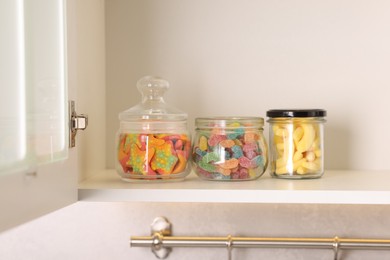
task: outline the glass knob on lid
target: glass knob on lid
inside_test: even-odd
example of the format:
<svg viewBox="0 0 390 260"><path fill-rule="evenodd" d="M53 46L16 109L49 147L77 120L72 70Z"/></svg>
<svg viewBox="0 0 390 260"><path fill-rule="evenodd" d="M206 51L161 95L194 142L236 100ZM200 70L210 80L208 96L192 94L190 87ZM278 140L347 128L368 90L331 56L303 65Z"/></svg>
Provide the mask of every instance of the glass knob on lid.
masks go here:
<svg viewBox="0 0 390 260"><path fill-rule="evenodd" d="M119 114L119 119L127 121L152 120L158 120L179 121L187 119L187 114L184 112L176 108L165 103L163 96L169 88L169 82L166 80L159 77L151 76L146 76L137 81L137 87L139 91L142 95L142 101L137 105Z"/></svg>
<svg viewBox="0 0 390 260"><path fill-rule="evenodd" d="M187 125L187 114L172 106L165 103L163 96L169 87L169 82L159 77L147 76L140 79L137 83L137 87L142 95L142 101L135 106L119 114L120 124L120 128L117 137L117 153L116 168L122 179L127 181L152 180L181 180L190 173L189 155L191 147L191 140Z"/></svg>

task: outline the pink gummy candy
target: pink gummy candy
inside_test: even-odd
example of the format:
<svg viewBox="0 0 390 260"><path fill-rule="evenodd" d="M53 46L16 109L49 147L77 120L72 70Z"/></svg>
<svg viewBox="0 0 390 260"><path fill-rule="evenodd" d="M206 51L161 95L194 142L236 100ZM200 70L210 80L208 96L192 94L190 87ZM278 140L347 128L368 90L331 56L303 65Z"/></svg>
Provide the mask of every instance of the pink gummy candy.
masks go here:
<svg viewBox="0 0 390 260"><path fill-rule="evenodd" d="M182 150L183 145L183 141L181 140L177 140L175 144L175 150Z"/></svg>
<svg viewBox="0 0 390 260"><path fill-rule="evenodd" d="M218 145L221 141L225 140L228 138L224 135L211 135L208 141L208 143L210 146L214 146Z"/></svg>
<svg viewBox="0 0 390 260"><path fill-rule="evenodd" d="M250 151L245 152L245 156L249 159L251 160L252 159L258 155L254 150L250 150Z"/></svg>
<svg viewBox="0 0 390 260"><path fill-rule="evenodd" d="M244 145L243 148L242 148L244 152L255 151L258 149L257 144L255 143L248 143Z"/></svg>
<svg viewBox="0 0 390 260"><path fill-rule="evenodd" d="M247 169L243 168L241 168L239 172L240 179L245 179L249 178L249 173Z"/></svg>
<svg viewBox="0 0 390 260"><path fill-rule="evenodd" d="M242 157L238 159L239 161L240 166L248 169L251 169L255 168L259 166L256 160L256 158L252 159L252 160L246 157Z"/></svg>

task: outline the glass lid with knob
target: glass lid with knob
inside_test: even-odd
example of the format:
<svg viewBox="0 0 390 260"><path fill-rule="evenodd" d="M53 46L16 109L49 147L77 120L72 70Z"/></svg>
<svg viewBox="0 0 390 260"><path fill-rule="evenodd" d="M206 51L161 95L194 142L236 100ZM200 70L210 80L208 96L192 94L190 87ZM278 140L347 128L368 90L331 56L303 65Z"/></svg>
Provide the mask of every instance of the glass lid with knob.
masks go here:
<svg viewBox="0 0 390 260"><path fill-rule="evenodd" d="M184 112L170 105L165 102L163 97L165 93L169 88L169 82L166 80L159 77L153 76L146 76L137 81L137 87L142 96L142 101L135 106L119 114L119 119L126 121L153 120L159 120L178 121L187 120L187 114Z"/></svg>

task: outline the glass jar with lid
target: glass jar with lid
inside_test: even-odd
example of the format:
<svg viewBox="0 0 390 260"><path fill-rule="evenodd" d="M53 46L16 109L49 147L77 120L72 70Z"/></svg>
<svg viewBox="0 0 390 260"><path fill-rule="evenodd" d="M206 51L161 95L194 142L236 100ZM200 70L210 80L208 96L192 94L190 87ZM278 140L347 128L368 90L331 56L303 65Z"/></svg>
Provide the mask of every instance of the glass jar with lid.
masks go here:
<svg viewBox="0 0 390 260"><path fill-rule="evenodd" d="M187 124L187 114L165 103L163 96L165 92L169 87L169 82L159 77L147 76L140 79L137 83L137 87L142 95L142 101L137 105L119 114L120 126L117 136L117 141L116 158L115 162L117 171L124 181L152 180L181 180L189 174L191 166L189 162L191 147L191 140Z"/></svg>
<svg viewBox="0 0 390 260"><path fill-rule="evenodd" d="M257 117L211 117L209 118L196 118L195 122L196 126L196 131L193 143L192 158L196 174L201 178L206 180L229 181L234 181L253 180L258 178L265 172L268 162L267 153L267 146L263 134L263 128L264 122L263 118Z"/></svg>
<svg viewBox="0 0 390 260"><path fill-rule="evenodd" d="M275 109L267 111L268 121L270 125L269 134L271 176L279 178L292 179L319 178L324 174L324 126L326 111L321 109Z"/></svg>

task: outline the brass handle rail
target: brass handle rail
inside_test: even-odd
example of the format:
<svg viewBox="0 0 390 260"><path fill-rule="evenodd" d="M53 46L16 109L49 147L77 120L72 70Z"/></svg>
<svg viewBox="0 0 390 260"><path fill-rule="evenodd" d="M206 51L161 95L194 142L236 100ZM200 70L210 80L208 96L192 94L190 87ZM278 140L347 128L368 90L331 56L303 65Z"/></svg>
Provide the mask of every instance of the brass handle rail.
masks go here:
<svg viewBox="0 0 390 260"><path fill-rule="evenodd" d="M200 247L227 248L230 250L233 248L296 248L319 249L333 249L335 253L335 259L337 259L337 254L339 250L353 250L357 249L370 250L390 250L390 239L367 239L361 238L357 239L336 237L332 238L286 238L282 237L278 238L264 237L236 237L232 236L222 237L201 237L179 236L171 236L171 224L164 218L160 217L155 219L154 223L159 223L159 226L164 228L154 228L152 223L152 236L132 236L130 239L130 247L150 247L158 258L162 259L167 257L173 247ZM165 221L166 226L160 224Z"/></svg>
<svg viewBox="0 0 390 260"><path fill-rule="evenodd" d="M168 236L161 236L157 239L156 236L134 236L130 238L130 246L135 247L152 247L157 244L163 247L217 247L226 248L228 243L231 243L231 248L302 248L325 249L334 249L337 238L278 238L242 237L215 237L184 237L176 236L172 237ZM338 249L354 249L377 250L379 249L390 250L390 240L368 239L350 239L338 238Z"/></svg>

